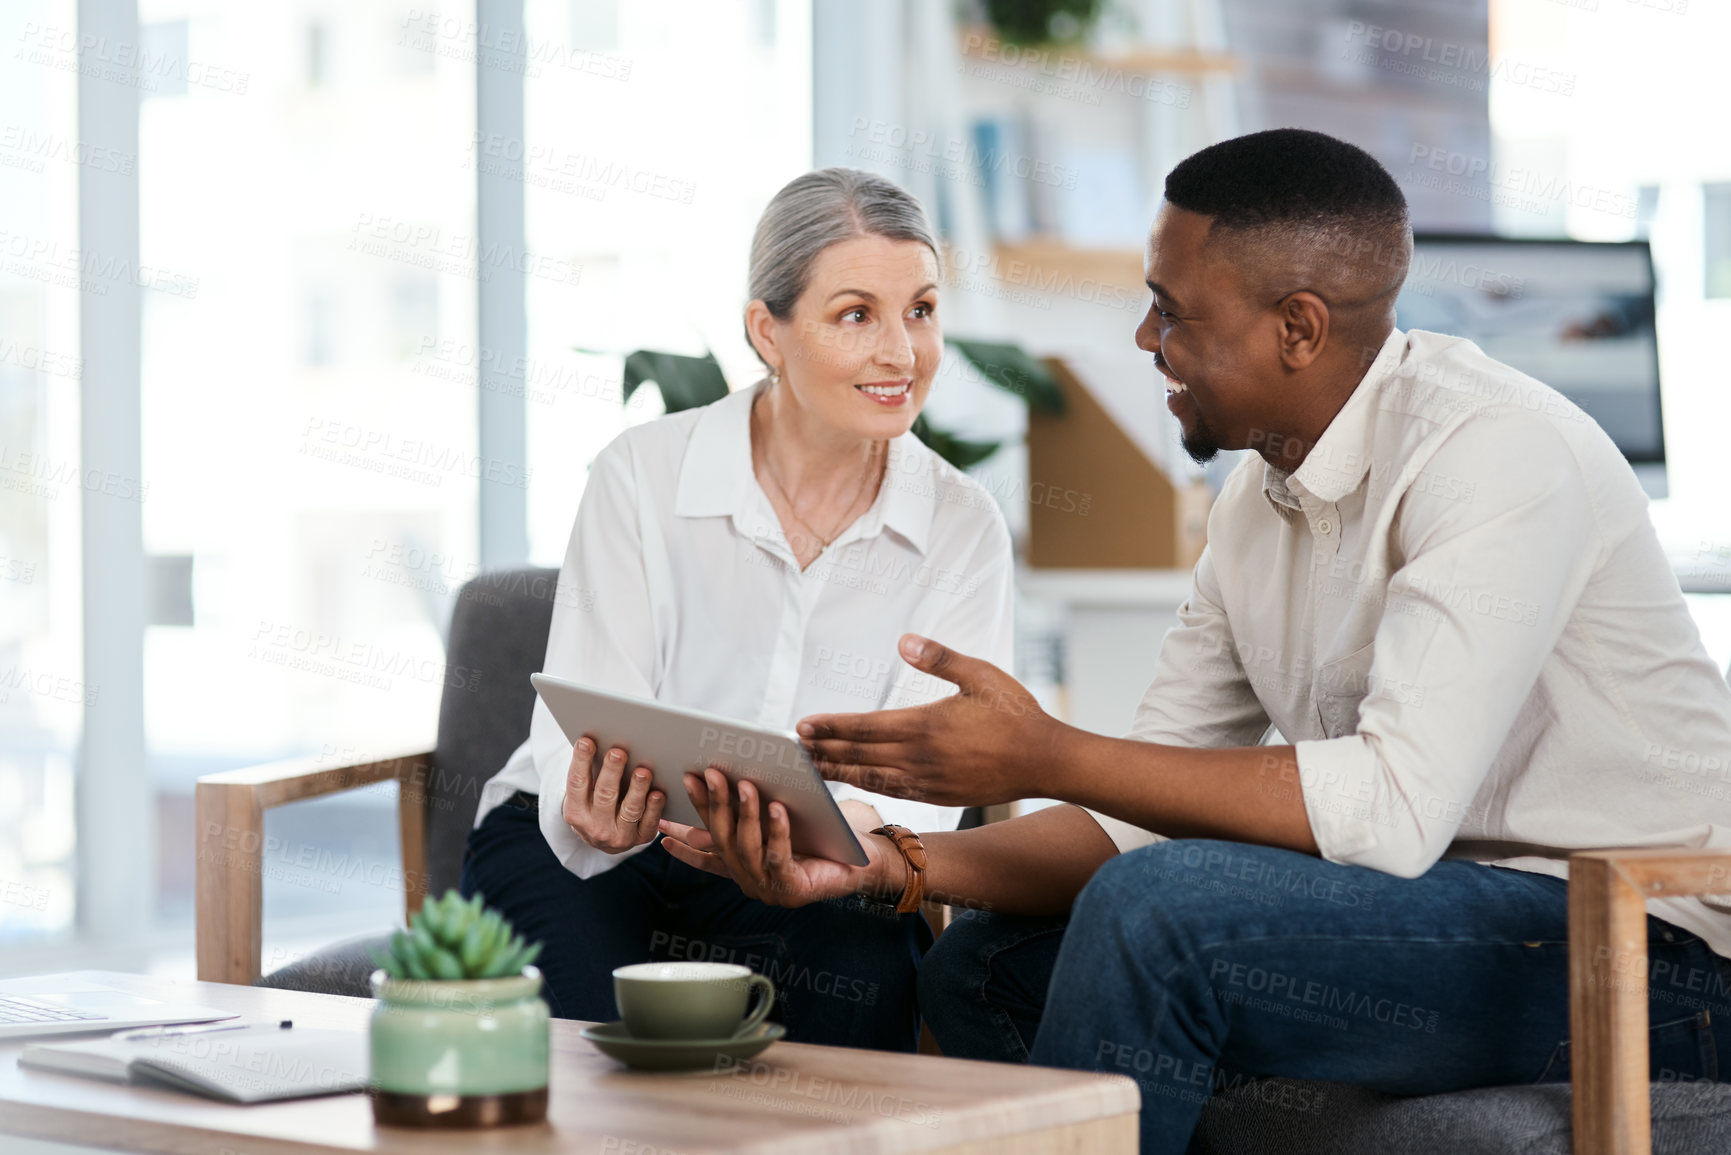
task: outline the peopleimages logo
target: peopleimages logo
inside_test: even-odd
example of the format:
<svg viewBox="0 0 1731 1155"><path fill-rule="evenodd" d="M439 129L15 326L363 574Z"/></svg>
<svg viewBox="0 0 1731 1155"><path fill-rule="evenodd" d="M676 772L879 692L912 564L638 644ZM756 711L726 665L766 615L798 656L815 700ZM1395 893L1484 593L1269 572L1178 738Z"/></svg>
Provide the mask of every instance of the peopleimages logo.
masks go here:
<svg viewBox="0 0 1731 1155"><path fill-rule="evenodd" d="M399 437L395 430L367 428L340 421L314 417L307 420L299 453L314 458L438 486L446 476L462 476L525 489L532 477L534 469L472 453L465 449L435 444L422 439Z"/></svg>
<svg viewBox="0 0 1731 1155"><path fill-rule="evenodd" d="M1422 79L1475 91L1483 91L1488 80L1499 80L1513 85L1565 96L1573 95L1577 74L1505 57L1493 60L1488 48L1444 40L1414 32L1388 28L1355 20L1348 24L1346 55L1352 55L1351 43L1362 44L1367 52L1384 55L1358 55L1359 62Z"/></svg>
<svg viewBox="0 0 1731 1155"><path fill-rule="evenodd" d="M1210 964L1209 981L1231 1003L1245 1002L1241 991L1265 996L1267 1005L1257 1005L1253 1009L1281 1010L1296 1004L1353 1017L1431 1034L1437 1031L1439 1012L1392 999L1282 972L1216 958ZM1337 1019L1338 1024L1344 1029L1345 1019Z"/></svg>
<svg viewBox="0 0 1731 1155"><path fill-rule="evenodd" d="M776 788L814 791L826 789L820 779L810 771L796 739L755 734L717 726L706 725L701 729L697 757L692 760L693 769L708 765L727 771L751 769L753 779L763 785Z"/></svg>
<svg viewBox="0 0 1731 1155"><path fill-rule="evenodd" d="M853 119L849 136L867 143L955 164L964 164L979 172L995 175L1006 174L1036 183L1069 189L1077 188L1079 169L1005 150L980 148L969 141L952 137L942 138L927 131L860 116Z"/></svg>
<svg viewBox="0 0 1731 1155"><path fill-rule="evenodd" d="M36 236L0 229L0 271L96 295L107 295L110 285L128 282L136 286L190 299L197 298L199 278L84 247L65 245L56 239Z"/></svg>
<svg viewBox="0 0 1731 1155"><path fill-rule="evenodd" d="M15 59L137 88L144 92L172 91L183 85L236 95L246 95L251 74L166 52L152 50L134 43L76 31L73 27L47 26L25 21Z"/></svg>
<svg viewBox="0 0 1731 1155"><path fill-rule="evenodd" d="M993 80L1034 91L1099 106L1103 94L1122 94L1137 99L1183 109L1190 107L1192 89L1153 76L1143 75L1077 55L1062 53L1054 57L1047 48L1032 48L974 32L964 37L964 54L992 64L1007 65L1023 73L991 76ZM991 75L982 64L964 61L959 70L968 75L983 77Z"/></svg>
<svg viewBox="0 0 1731 1155"><path fill-rule="evenodd" d="M135 155L99 145L94 145L57 134L40 132L21 124L10 124L0 127L0 151L17 155L17 164L0 156L0 164L40 172L45 171L45 162L52 160L78 166L87 166L97 171L126 175L133 174L136 161Z"/></svg>
<svg viewBox="0 0 1731 1155"><path fill-rule="evenodd" d="M1421 285L1454 285L1500 298L1514 300L1522 299L1525 295L1526 279L1471 262L1460 262L1451 256L1428 255L1421 251L1413 254L1409 284L1415 288Z"/></svg>
<svg viewBox="0 0 1731 1155"><path fill-rule="evenodd" d="M683 204L692 204L697 182L664 173L634 167L618 159L564 149L555 144L527 144L518 137L475 131L471 145L486 172L600 200L610 188ZM537 174L550 179L543 181L535 179Z"/></svg>
<svg viewBox="0 0 1731 1155"><path fill-rule="evenodd" d="M1568 205L1630 219L1636 217L1636 199L1633 195L1561 178L1529 168L1502 165L1492 159L1420 143L1412 146L1409 162L1415 169L1409 173L1409 181L1428 187L1481 199L1490 199L1529 211L1543 211L1545 204Z"/></svg>

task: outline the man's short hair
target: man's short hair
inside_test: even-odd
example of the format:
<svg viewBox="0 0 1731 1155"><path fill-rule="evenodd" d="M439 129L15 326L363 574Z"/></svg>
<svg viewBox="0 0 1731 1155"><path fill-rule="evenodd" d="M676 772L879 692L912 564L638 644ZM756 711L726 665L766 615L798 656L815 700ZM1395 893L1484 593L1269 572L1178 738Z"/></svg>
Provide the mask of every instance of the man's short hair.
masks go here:
<svg viewBox="0 0 1731 1155"><path fill-rule="evenodd" d="M1317 131L1283 128L1245 135L1210 146L1185 159L1170 172L1165 183L1165 197L1172 205L1213 218L1218 225L1233 229L1275 225L1321 226L1345 218L1368 224L1405 226L1408 207L1398 185L1381 163L1359 147Z"/></svg>
<svg viewBox="0 0 1731 1155"><path fill-rule="evenodd" d="M1178 164L1165 179L1165 200L1173 206L1212 218L1215 229L1228 234L1246 234L1302 251L1313 246L1360 267L1376 281L1396 271L1403 281L1411 243L1407 203L1397 183L1380 162L1359 147L1317 131L1282 127L1242 136L1204 148Z"/></svg>

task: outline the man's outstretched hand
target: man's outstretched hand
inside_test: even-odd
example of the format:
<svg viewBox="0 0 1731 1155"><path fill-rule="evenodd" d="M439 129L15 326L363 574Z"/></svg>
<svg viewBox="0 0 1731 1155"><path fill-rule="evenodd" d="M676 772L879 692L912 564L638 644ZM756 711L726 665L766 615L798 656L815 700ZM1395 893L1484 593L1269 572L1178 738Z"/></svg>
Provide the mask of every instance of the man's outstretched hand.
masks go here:
<svg viewBox="0 0 1731 1155"><path fill-rule="evenodd" d="M1052 777L1059 769L1056 753L1065 727L1045 713L1027 690L1010 675L987 662L955 652L931 640L910 633L900 639L899 652L912 667L955 684L959 693L922 706L863 714L813 715L799 721L798 732L824 776L888 796L910 798L945 806L991 805L1031 796L1054 796Z"/></svg>

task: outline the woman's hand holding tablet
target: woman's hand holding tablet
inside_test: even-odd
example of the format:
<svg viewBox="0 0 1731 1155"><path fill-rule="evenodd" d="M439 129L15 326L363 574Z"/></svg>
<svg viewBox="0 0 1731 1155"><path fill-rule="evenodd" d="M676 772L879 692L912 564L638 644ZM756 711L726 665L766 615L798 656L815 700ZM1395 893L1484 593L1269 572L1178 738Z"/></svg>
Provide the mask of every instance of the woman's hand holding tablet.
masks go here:
<svg viewBox="0 0 1731 1155"><path fill-rule="evenodd" d="M667 796L651 787L651 771L639 765L621 790L629 754L623 747L613 746L598 760L594 741L585 735L574 743L562 807L562 819L575 834L596 849L615 854L650 841L656 836Z"/></svg>
<svg viewBox="0 0 1731 1155"><path fill-rule="evenodd" d="M763 805L761 793L748 779L733 783L719 769L709 768L702 773L688 772L683 777L692 805L706 818L707 830L665 820L660 823L664 846L670 854L691 866L733 879L747 896L772 906L797 907L826 899L861 893L885 895L893 902L906 885L904 859L886 839L866 836L859 840L869 860L867 866L853 867L824 858L795 854L791 847L791 825L786 807L778 801Z"/></svg>

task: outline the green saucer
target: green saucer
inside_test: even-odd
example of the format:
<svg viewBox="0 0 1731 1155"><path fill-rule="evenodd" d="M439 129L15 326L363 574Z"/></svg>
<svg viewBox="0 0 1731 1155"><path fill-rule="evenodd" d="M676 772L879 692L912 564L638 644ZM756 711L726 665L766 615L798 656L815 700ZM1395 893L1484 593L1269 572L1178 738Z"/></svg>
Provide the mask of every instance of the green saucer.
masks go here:
<svg viewBox="0 0 1731 1155"><path fill-rule="evenodd" d="M731 1070L730 1063L752 1058L786 1035L786 1028L780 1024L767 1021L745 1037L721 1040L687 1040L641 1039L629 1036L622 1020L583 1028L580 1035L605 1054L633 1069L648 1071L704 1071L721 1074Z"/></svg>

